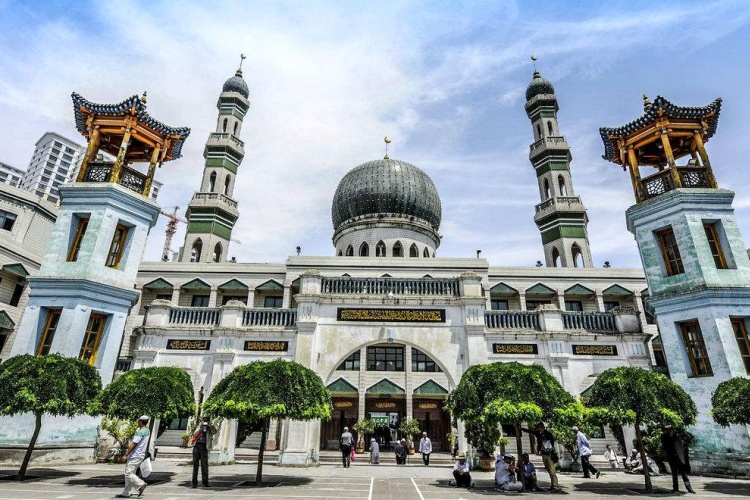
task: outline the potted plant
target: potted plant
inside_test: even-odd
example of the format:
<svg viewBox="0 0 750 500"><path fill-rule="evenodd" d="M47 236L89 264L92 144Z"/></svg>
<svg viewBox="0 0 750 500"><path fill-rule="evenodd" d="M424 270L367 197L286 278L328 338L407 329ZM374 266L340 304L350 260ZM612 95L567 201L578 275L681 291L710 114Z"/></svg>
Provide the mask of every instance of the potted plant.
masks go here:
<svg viewBox="0 0 750 500"><path fill-rule="evenodd" d="M181 435L182 441L181 447L183 448L187 448L188 447L188 443L191 437L191 433L187 432L186 432Z"/></svg>
<svg viewBox="0 0 750 500"><path fill-rule="evenodd" d="M509 443L510 442L508 438L504 436L501 436L498 442L500 449L500 453L504 455L506 451L506 447Z"/></svg>
<svg viewBox="0 0 750 500"><path fill-rule="evenodd" d="M413 436L420 434L420 428L418 420L411 418L402 419L399 429L406 437L407 441L408 451L409 455L413 455L415 453Z"/></svg>
<svg viewBox="0 0 750 500"><path fill-rule="evenodd" d="M454 431L450 431L446 436L447 441L449 445L449 449L452 457L456 454L453 453L456 448L457 437L457 433Z"/></svg>
<svg viewBox="0 0 750 500"><path fill-rule="evenodd" d="M357 441L355 450L357 454L363 453L365 448L365 442L364 444L365 435L372 434L375 430L375 422L370 419L364 418L355 423L352 427L357 433Z"/></svg>
<svg viewBox="0 0 750 500"><path fill-rule="evenodd" d="M501 435L499 427L485 422L477 421L479 422L465 423L465 435L468 442L479 455L480 468L484 471L490 471L494 469L495 458L494 454L496 445L501 441ZM507 445L507 438L505 438L506 443Z"/></svg>

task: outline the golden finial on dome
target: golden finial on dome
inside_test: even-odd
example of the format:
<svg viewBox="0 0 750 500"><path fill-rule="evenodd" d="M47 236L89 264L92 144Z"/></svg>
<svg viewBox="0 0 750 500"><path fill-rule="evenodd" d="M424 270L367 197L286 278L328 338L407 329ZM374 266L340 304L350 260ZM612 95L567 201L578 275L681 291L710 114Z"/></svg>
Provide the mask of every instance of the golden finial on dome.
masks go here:
<svg viewBox="0 0 750 500"><path fill-rule="evenodd" d="M141 97L140 98L140 102L145 105L147 102L147 91L144 90L144 91Z"/></svg>
<svg viewBox="0 0 750 500"><path fill-rule="evenodd" d="M386 136L384 137L385 147L385 154L384 159L389 159L388 148L388 143L389 145L392 141L388 138L390 137Z"/></svg>

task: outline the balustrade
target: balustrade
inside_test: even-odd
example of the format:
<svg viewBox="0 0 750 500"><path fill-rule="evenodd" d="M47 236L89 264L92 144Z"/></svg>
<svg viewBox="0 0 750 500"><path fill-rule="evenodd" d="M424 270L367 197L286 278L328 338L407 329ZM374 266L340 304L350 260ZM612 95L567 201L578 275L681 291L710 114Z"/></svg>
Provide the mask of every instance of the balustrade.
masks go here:
<svg viewBox="0 0 750 500"><path fill-rule="evenodd" d="M530 329L537 330L540 328L539 313L535 311L485 311L485 327L492 329Z"/></svg>
<svg viewBox="0 0 750 500"><path fill-rule="evenodd" d="M711 188L707 167L700 166L696 167L684 166L682 167L672 167L677 169L678 176L680 180L680 186L676 186L670 168L665 169L640 180L642 192L646 199L654 197L678 188Z"/></svg>
<svg viewBox="0 0 750 500"><path fill-rule="evenodd" d="M288 309L266 308L262 309L248 309L243 312L242 321L242 326L269 326L292 327L296 324L297 318L297 313L296 309Z"/></svg>
<svg viewBox="0 0 750 500"><path fill-rule="evenodd" d="M171 308L169 314L169 325L195 325L218 326L221 320L221 310L214 308Z"/></svg>
<svg viewBox="0 0 750 500"><path fill-rule="evenodd" d="M391 294L396 296L411 295L452 296L459 296L460 291L458 278L422 278L418 279L400 278L322 278L321 293L328 294L386 295Z"/></svg>
<svg viewBox="0 0 750 500"><path fill-rule="evenodd" d="M565 329L573 329L614 333L618 332L614 314L606 312L576 312L562 311L563 324Z"/></svg>
<svg viewBox="0 0 750 500"><path fill-rule="evenodd" d="M111 182L114 164L110 162L90 162L87 166L83 182ZM136 170L126 166L122 166L120 176L118 183L126 188L139 193L143 193L148 176Z"/></svg>

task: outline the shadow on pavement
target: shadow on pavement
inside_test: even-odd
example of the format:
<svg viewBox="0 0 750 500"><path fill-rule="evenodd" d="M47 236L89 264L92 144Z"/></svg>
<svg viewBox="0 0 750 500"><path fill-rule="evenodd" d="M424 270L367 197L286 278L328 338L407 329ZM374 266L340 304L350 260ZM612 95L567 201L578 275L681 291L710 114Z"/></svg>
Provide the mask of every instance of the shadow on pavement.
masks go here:
<svg viewBox="0 0 750 500"><path fill-rule="evenodd" d="M730 495L735 495L750 496L750 485L747 481L741 482L712 482L704 482L701 488L708 492ZM679 486L684 490L684 485Z"/></svg>
<svg viewBox="0 0 750 500"><path fill-rule="evenodd" d="M230 490L236 488L255 488L255 474L238 474L234 475L210 475L209 479L210 489ZM313 478L309 477L288 476L278 475L264 474L261 487L273 487L281 485L286 486L303 486L313 482ZM191 488L193 482L190 479L178 482L177 486ZM202 488L199 474L198 487Z"/></svg>
<svg viewBox="0 0 750 500"><path fill-rule="evenodd" d="M27 470L27 472L23 482L28 482L41 481L49 479L55 479L60 478L73 477L80 474L79 472L71 471L62 471L55 469L32 468ZM16 481L18 469L0 469L0 481Z"/></svg>
<svg viewBox="0 0 750 500"><path fill-rule="evenodd" d="M123 472L116 474L112 474L104 476L97 476L79 479L73 479L67 482L70 485L75 486L100 487L124 486L124 477ZM149 477L143 480L149 485L162 484L171 482L172 478L176 474L172 472L154 472Z"/></svg>
<svg viewBox="0 0 750 500"><path fill-rule="evenodd" d="M576 491L597 493L601 495L606 494L613 494L624 495L661 497L680 496L680 494L671 492L671 489L666 489L659 486L654 486L652 494L646 494L645 487L642 483L632 482L585 482L587 483L578 484L573 487Z"/></svg>

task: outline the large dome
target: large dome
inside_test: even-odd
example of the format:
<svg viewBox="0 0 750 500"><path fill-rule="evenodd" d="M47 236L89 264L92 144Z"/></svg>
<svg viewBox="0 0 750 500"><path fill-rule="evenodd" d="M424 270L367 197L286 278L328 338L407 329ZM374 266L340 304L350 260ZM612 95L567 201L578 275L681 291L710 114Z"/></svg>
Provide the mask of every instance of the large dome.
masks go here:
<svg viewBox="0 0 750 500"><path fill-rule="evenodd" d="M346 174L340 182L334 196L332 206L332 217L334 229L338 230L343 223L357 217L383 215L420 218L430 224L434 231L438 230L441 220L441 203L436 187L426 173L412 164L395 159L384 159L367 162L356 167Z"/></svg>
<svg viewBox="0 0 750 500"><path fill-rule="evenodd" d="M554 87L550 81L542 77L538 71L535 71L532 80L529 84L526 91L526 100L528 101L537 95L548 94L554 94Z"/></svg>
<svg viewBox="0 0 750 500"><path fill-rule="evenodd" d="M222 90L224 92L237 92L247 99L249 96L249 88L246 82L242 77L242 71L238 70L234 76L225 81Z"/></svg>

